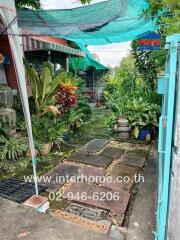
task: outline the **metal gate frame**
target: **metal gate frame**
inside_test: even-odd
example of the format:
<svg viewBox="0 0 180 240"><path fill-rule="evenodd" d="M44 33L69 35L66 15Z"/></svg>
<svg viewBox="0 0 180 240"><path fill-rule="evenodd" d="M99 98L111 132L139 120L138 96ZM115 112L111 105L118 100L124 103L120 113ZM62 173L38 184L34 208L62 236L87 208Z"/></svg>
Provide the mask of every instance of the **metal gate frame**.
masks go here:
<svg viewBox="0 0 180 240"><path fill-rule="evenodd" d="M158 164L158 195L157 218L157 231L155 239L160 240L166 240L167 238L166 231L168 214L169 200L170 182L170 178L172 159L172 144L174 124L174 118L175 96L176 77L177 67L177 56L178 42L180 42L180 34L176 34L171 36L167 37L166 42L166 49L168 49L168 54L166 64L165 75L159 78L158 85L158 94L161 94L163 96L162 101L162 110L159 123L159 132L158 151L159 155Z"/></svg>

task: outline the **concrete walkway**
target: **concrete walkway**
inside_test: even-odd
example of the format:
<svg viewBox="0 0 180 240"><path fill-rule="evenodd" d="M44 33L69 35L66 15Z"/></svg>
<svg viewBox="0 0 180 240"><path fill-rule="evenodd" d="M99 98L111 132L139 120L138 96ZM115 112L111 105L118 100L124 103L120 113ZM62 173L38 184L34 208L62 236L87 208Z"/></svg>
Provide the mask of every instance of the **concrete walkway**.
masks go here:
<svg viewBox="0 0 180 240"><path fill-rule="evenodd" d="M133 212L130 221L128 232L126 240L154 240L155 236L154 233L156 228L155 224L155 220L156 214L155 216L156 206L156 201L157 179L157 154L155 150L151 152L150 157L147 161L147 165L146 166L143 174L144 176L144 183L141 183L136 197L133 209Z"/></svg>
<svg viewBox="0 0 180 240"><path fill-rule="evenodd" d="M87 230L81 227L65 221L54 218L47 214L43 214L39 213L33 209L18 204L13 202L11 202L5 199L0 198L0 240L14 240L18 239L27 240L75 240L108 240L109 238L103 234L99 234L95 232Z"/></svg>

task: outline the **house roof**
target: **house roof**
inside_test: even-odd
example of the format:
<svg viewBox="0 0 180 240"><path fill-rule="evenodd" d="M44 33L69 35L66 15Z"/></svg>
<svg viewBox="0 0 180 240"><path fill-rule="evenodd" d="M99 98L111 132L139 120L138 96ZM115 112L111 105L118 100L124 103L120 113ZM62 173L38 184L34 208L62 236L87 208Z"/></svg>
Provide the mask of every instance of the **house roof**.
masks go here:
<svg viewBox="0 0 180 240"><path fill-rule="evenodd" d="M41 39L37 39L32 37L23 36L23 45L24 51L29 51L46 50L52 50L61 52L72 55L80 57L84 57L85 55L86 54L82 51L78 49L72 48L71 47L60 44L55 43L47 41Z"/></svg>

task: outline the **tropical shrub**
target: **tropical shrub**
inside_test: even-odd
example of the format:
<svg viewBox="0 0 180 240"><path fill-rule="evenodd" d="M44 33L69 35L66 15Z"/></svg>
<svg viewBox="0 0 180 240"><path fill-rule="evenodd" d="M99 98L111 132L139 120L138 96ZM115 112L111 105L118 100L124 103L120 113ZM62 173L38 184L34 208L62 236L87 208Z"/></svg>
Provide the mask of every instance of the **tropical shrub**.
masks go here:
<svg viewBox="0 0 180 240"><path fill-rule="evenodd" d="M130 55L122 60L119 66L115 68L115 72L114 75L110 74L106 75L105 79L106 83L106 86L104 94L106 101L106 107L112 110L112 114L107 123L107 124L111 126L117 122L117 116L122 115L127 118L134 129L135 136L138 137L140 129L146 127L150 127L155 130L158 125L159 105L160 101L158 96L154 89L150 88L146 81L144 79L142 75L138 72L135 64L135 60L132 55Z"/></svg>
<svg viewBox="0 0 180 240"><path fill-rule="evenodd" d="M57 145L61 142L63 142L63 134L67 132L69 132L65 123L62 119L58 118L54 121L51 116L46 115L39 118L38 116L34 115L32 117L32 123L33 135L35 139L35 141L42 143L51 143Z"/></svg>
<svg viewBox="0 0 180 240"><path fill-rule="evenodd" d="M122 94L118 91L114 91L113 93L110 93L106 91L105 90L104 94L106 102L106 104L107 108L111 109L117 116L120 115L124 115L126 100L127 100L126 96L120 95Z"/></svg>
<svg viewBox="0 0 180 240"><path fill-rule="evenodd" d="M82 110L83 109L76 109L72 108L69 112L67 116L67 123L69 127L70 125L70 130L75 130L80 127L83 123L84 122L83 120L85 116L85 115Z"/></svg>
<svg viewBox="0 0 180 240"><path fill-rule="evenodd" d="M24 60L27 75L29 79L31 84L32 92L34 99L37 113L38 112L40 112L44 111L44 108L50 105L54 105L55 103L55 97L59 83L61 78L60 77L61 73L59 72L53 74L52 68L51 64L47 62L43 64L40 76L37 72L34 67L25 61Z"/></svg>
<svg viewBox="0 0 180 240"><path fill-rule="evenodd" d="M153 128L158 127L158 118L160 110L160 109L159 105L151 103L149 103L146 101L141 97L139 99L135 99L131 100L128 101L126 107L126 116L128 119L130 123L134 128L134 134L136 138L138 137L140 128L149 127Z"/></svg>
<svg viewBox="0 0 180 240"><path fill-rule="evenodd" d="M58 106L58 108L61 113L62 114L66 112L76 104L77 100L77 96L76 91L77 87L73 85L74 84L70 81L64 83L60 83L57 90L56 99L56 103Z"/></svg>

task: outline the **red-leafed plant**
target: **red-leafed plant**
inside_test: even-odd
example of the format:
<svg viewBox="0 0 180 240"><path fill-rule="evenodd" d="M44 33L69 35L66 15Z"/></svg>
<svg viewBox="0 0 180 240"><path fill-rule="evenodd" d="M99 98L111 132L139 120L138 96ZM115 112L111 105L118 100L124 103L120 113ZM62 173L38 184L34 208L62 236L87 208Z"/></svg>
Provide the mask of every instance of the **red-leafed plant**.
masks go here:
<svg viewBox="0 0 180 240"><path fill-rule="evenodd" d="M77 87L73 85L74 84L70 81L68 81L64 83L60 83L57 92L56 99L56 103L60 112L63 113L67 111L71 108L76 105L77 99L77 95L76 93Z"/></svg>

